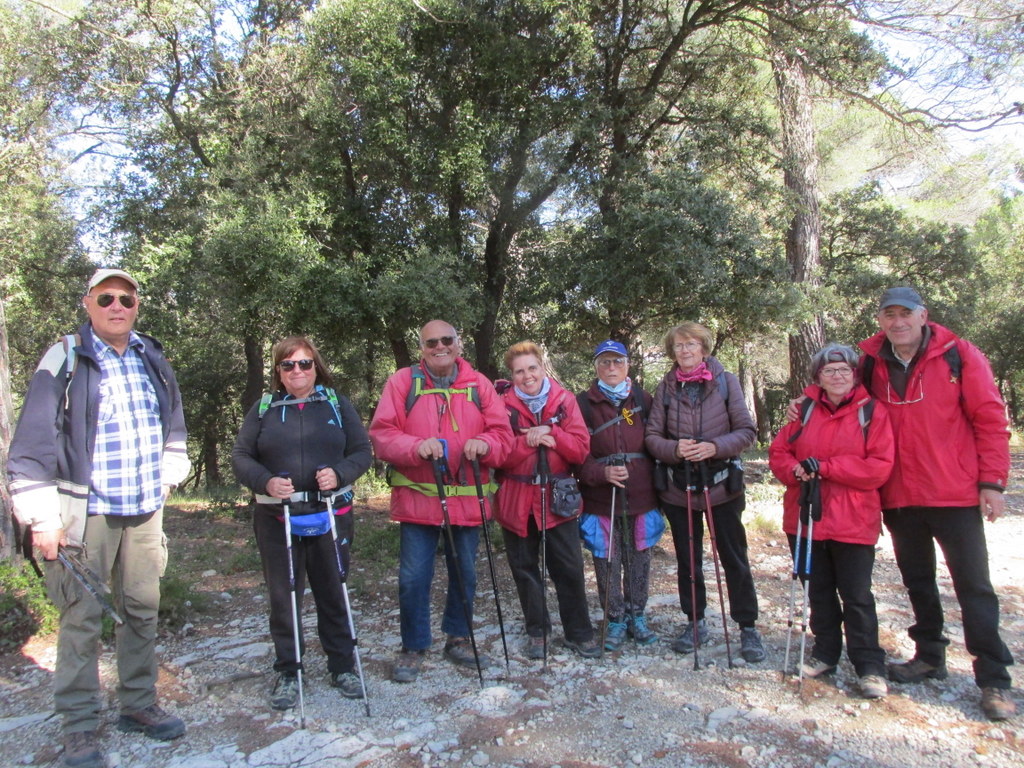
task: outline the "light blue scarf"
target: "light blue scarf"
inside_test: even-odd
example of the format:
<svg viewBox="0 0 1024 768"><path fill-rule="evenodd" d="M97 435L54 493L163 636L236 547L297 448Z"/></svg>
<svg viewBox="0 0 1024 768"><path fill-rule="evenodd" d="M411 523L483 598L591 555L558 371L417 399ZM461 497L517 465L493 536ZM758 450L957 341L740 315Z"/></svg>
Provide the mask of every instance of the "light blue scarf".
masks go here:
<svg viewBox="0 0 1024 768"><path fill-rule="evenodd" d="M541 413L547 402L550 389L550 379L545 376L540 392L536 395L528 395L517 387L514 387L514 391L517 396L526 406L531 413L537 415Z"/></svg>
<svg viewBox="0 0 1024 768"><path fill-rule="evenodd" d="M628 398L631 392L631 379L628 377L614 387L610 387L599 379L597 380L598 388L613 405L617 407Z"/></svg>

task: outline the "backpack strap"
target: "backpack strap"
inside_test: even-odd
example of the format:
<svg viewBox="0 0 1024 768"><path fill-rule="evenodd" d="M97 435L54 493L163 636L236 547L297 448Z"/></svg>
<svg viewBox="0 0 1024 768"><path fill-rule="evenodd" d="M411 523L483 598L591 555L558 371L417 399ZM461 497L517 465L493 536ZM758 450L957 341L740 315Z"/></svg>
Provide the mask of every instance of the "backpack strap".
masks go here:
<svg viewBox="0 0 1024 768"><path fill-rule="evenodd" d="M815 401L809 397L805 397L800 406L800 426L786 442L790 443L796 442L810 418L811 413L816 405ZM858 408L858 419L865 441L867 440L868 432L868 428L872 418L876 399L870 396L866 402Z"/></svg>
<svg viewBox="0 0 1024 768"><path fill-rule="evenodd" d="M65 335L62 339L62 342L66 358L65 373L65 410L70 406L70 387L73 376L77 368L78 358L76 349L81 343L81 335L77 333Z"/></svg>
<svg viewBox="0 0 1024 768"><path fill-rule="evenodd" d="M800 427L790 437L787 442L792 443L798 439L802 432L804 427L807 423L816 404L813 398L805 397L800 406Z"/></svg>
<svg viewBox="0 0 1024 768"><path fill-rule="evenodd" d="M344 428L340 413L338 396L333 388L318 385L312 394L304 398L282 398L274 400L274 393L267 392L262 395L259 405L258 415L261 420L270 408L316 402L328 402L333 410L338 428Z"/></svg>
<svg viewBox="0 0 1024 768"><path fill-rule="evenodd" d="M419 397L428 394L435 394L444 396L448 404L448 411L450 415L453 431L458 432L459 428L451 405L451 396L455 394L463 394L469 402L476 406L478 410L483 411L482 403L480 398L478 386L475 382L470 382L463 388L426 388L426 376L421 365L418 363L410 366L411 376L411 386L406 398L406 415L410 412Z"/></svg>

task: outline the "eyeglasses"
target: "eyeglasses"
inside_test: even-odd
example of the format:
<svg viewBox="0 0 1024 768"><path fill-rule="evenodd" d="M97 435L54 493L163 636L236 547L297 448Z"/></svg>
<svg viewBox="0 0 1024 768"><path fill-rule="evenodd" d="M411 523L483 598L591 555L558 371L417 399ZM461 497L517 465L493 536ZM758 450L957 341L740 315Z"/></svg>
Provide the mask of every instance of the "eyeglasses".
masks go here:
<svg viewBox="0 0 1024 768"><path fill-rule="evenodd" d="M691 351L698 349L703 345L697 341L689 341L685 342L675 343L672 348L676 351L680 351L684 350Z"/></svg>
<svg viewBox="0 0 1024 768"><path fill-rule="evenodd" d="M894 405L904 405L913 404L922 401L925 395L923 387L923 375L919 372L916 378L919 390L918 396L913 399L893 400L889 382L886 383L887 403ZM911 381L907 388L907 394L912 394L913 383Z"/></svg>
<svg viewBox="0 0 1024 768"><path fill-rule="evenodd" d="M106 308L112 305L115 299L120 302L121 306L127 309L131 309L135 306L137 299L134 295L128 294L123 294L101 293L95 297L97 305L102 308Z"/></svg>
<svg viewBox="0 0 1024 768"><path fill-rule="evenodd" d="M598 365L605 368L616 367L621 367L627 364L627 359L623 357L603 357L598 359Z"/></svg>
<svg viewBox="0 0 1024 768"><path fill-rule="evenodd" d="M842 367L830 367L822 368L820 372L822 376L831 377L838 377L847 378L852 375L853 371L850 367L844 366Z"/></svg>
<svg viewBox="0 0 1024 768"><path fill-rule="evenodd" d="M300 360L283 360L277 365L280 369L286 372L291 372L297 364L301 371L310 371L314 366L314 361L311 359L302 359Z"/></svg>
<svg viewBox="0 0 1024 768"><path fill-rule="evenodd" d="M455 341L455 337L451 336L442 336L444 337L426 339L422 342L425 347L432 349L436 348L440 344L446 347L452 346Z"/></svg>

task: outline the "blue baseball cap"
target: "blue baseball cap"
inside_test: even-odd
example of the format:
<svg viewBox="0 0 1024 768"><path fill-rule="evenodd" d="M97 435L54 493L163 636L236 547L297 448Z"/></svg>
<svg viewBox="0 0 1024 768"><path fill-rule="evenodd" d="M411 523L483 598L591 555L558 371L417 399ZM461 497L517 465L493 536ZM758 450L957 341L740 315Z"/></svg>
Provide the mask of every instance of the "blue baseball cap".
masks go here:
<svg viewBox="0 0 1024 768"><path fill-rule="evenodd" d="M624 345L619 342L610 339L600 343L596 348L594 352L594 358L596 358L602 354L607 353L614 353L624 357L628 357L628 353Z"/></svg>
<svg viewBox="0 0 1024 768"><path fill-rule="evenodd" d="M916 310L924 307L924 303L918 293L912 288L904 286L900 286L891 288L885 291L882 296L879 305L879 310L883 310L888 307L896 305L904 307L911 310Z"/></svg>

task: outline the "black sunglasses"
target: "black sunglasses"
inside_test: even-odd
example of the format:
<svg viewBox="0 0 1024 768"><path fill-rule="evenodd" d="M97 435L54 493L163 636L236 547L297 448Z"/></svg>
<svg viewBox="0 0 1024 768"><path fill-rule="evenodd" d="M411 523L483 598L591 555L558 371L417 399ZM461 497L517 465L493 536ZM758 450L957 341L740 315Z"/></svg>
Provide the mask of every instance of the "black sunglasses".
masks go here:
<svg viewBox="0 0 1024 768"><path fill-rule="evenodd" d="M308 371L312 369L314 365L314 361L311 359L303 359L298 361L292 360L284 360L279 363L278 366L283 371L288 372L292 371L297 364L302 371Z"/></svg>
<svg viewBox="0 0 1024 768"><path fill-rule="evenodd" d="M102 293L95 297L97 305L102 308L106 308L112 305L116 298L123 308L130 309L134 307L137 300L135 296L128 294L121 294L117 295L109 293Z"/></svg>
<svg viewBox="0 0 1024 768"><path fill-rule="evenodd" d="M451 347L455 340L454 336L444 336L439 338L432 338L424 340L424 345L428 348L432 349L437 347L439 343L447 347Z"/></svg>

